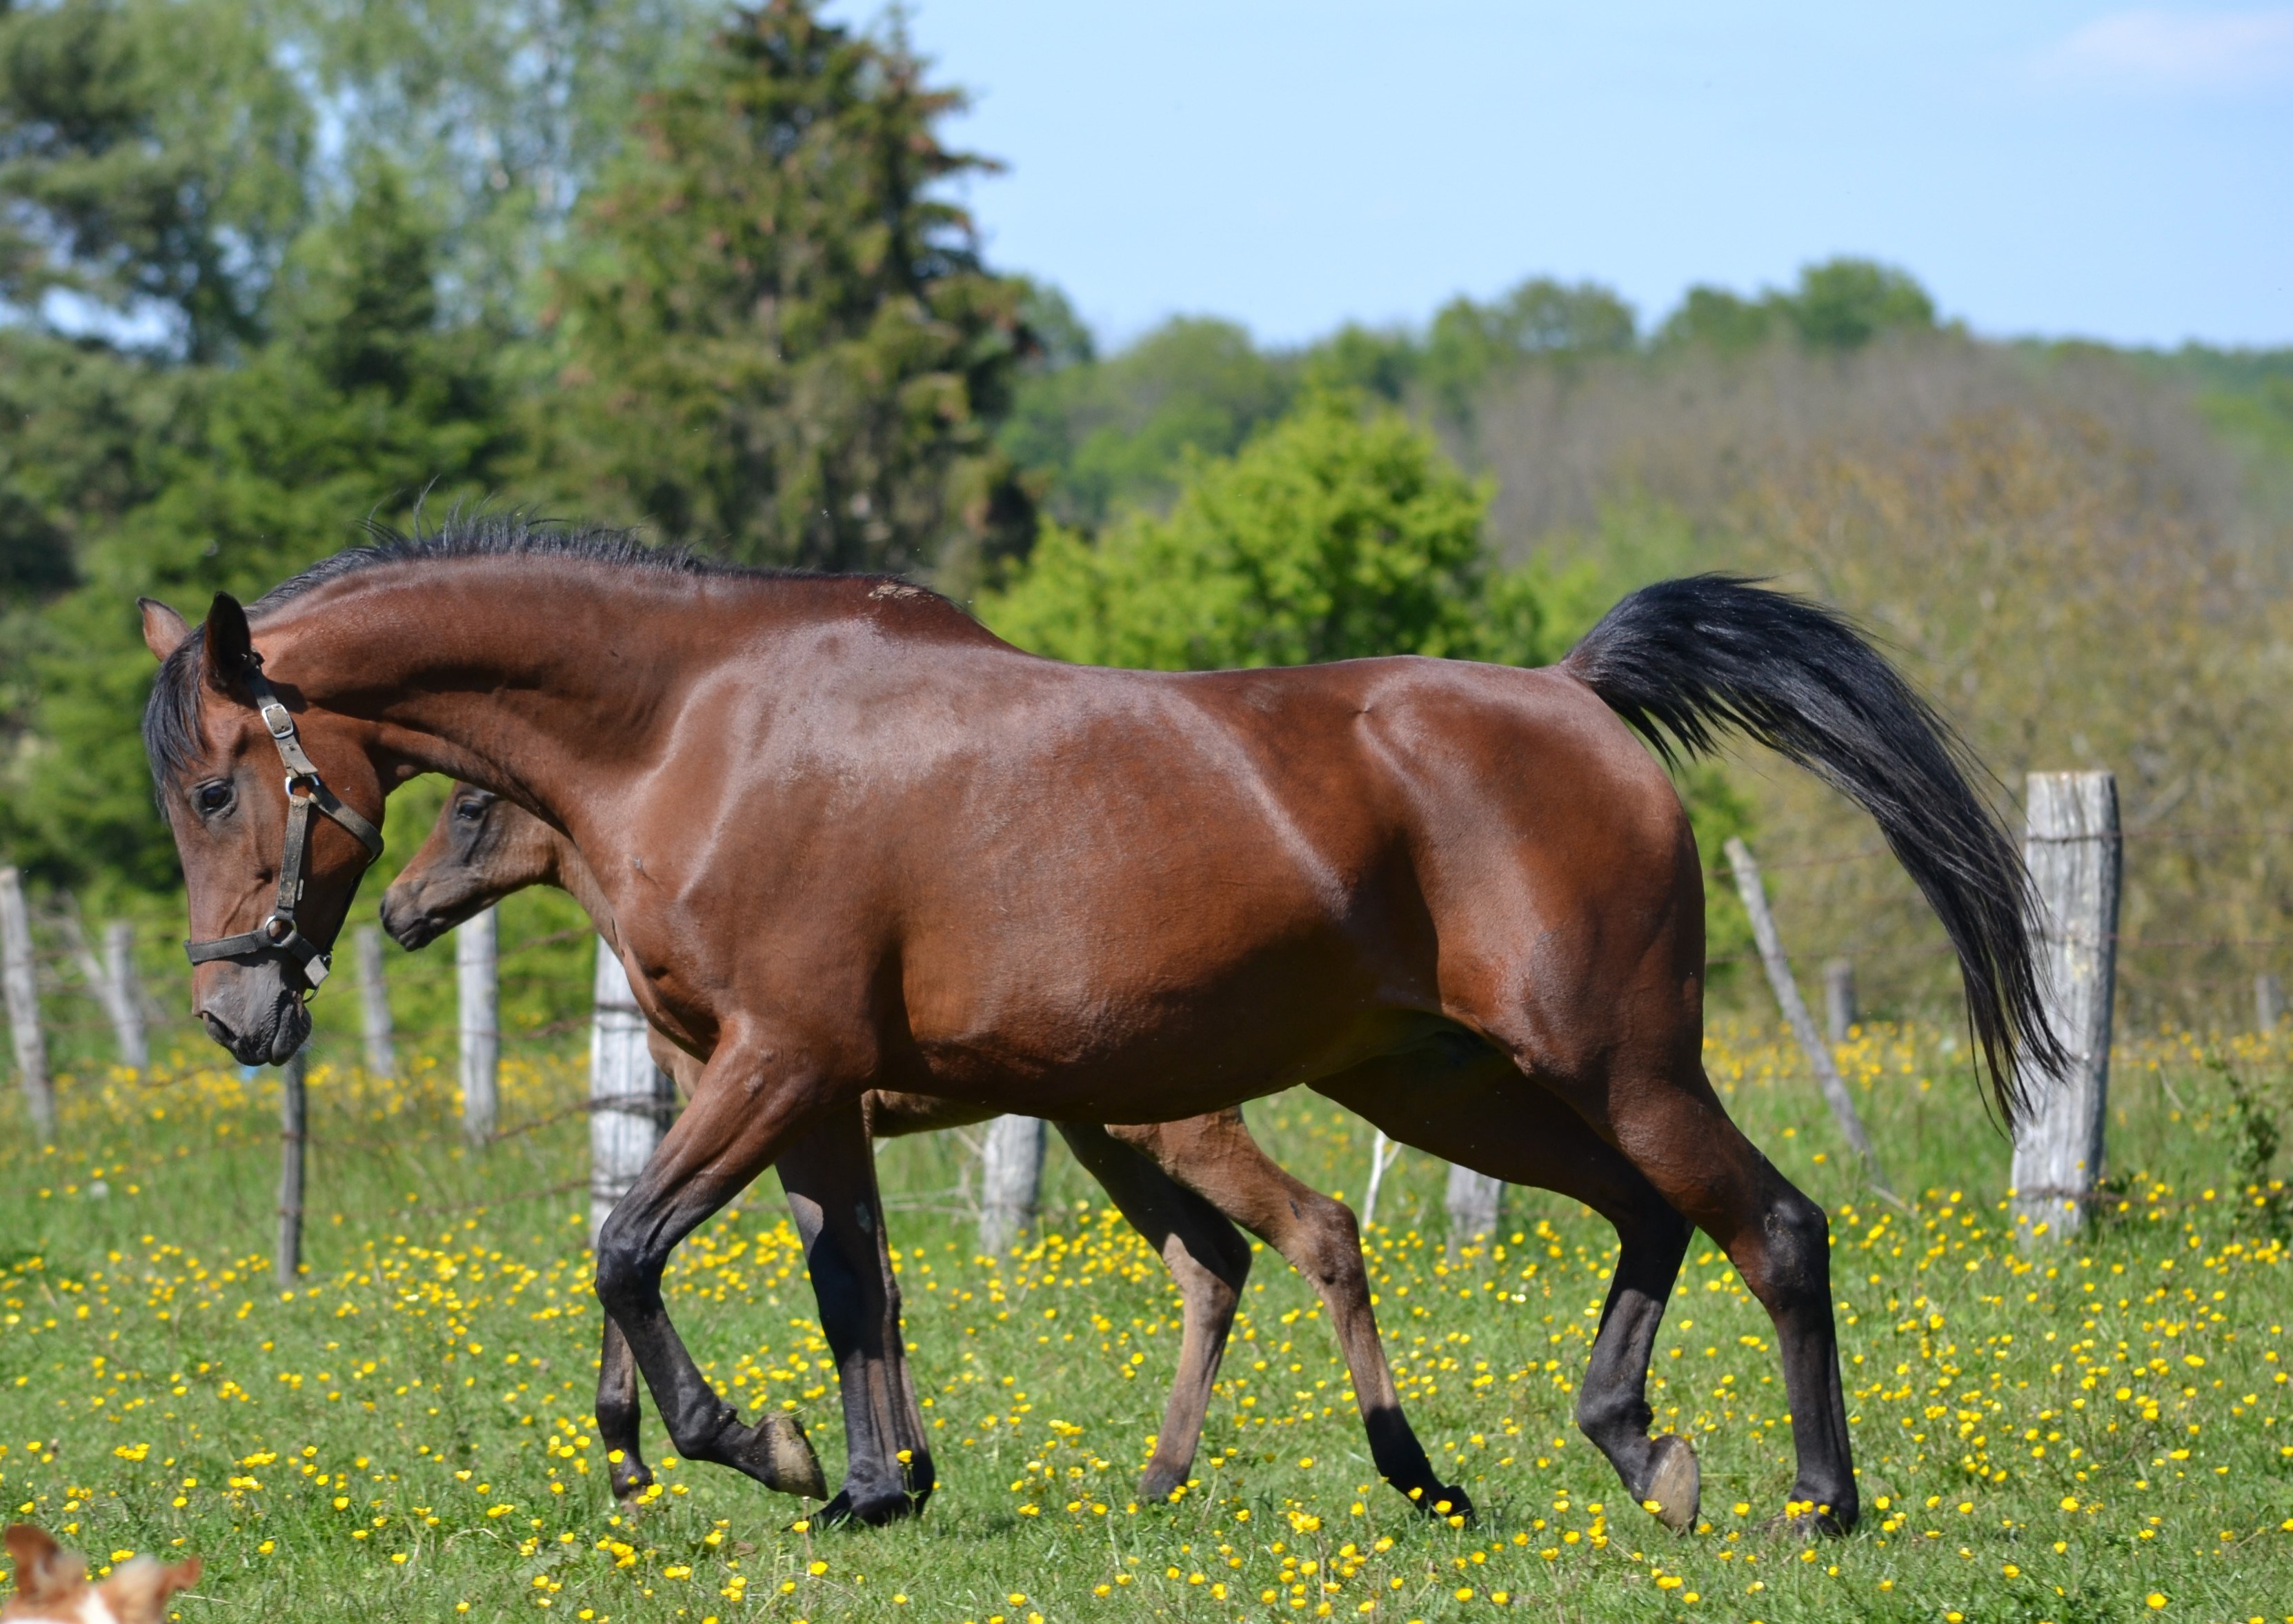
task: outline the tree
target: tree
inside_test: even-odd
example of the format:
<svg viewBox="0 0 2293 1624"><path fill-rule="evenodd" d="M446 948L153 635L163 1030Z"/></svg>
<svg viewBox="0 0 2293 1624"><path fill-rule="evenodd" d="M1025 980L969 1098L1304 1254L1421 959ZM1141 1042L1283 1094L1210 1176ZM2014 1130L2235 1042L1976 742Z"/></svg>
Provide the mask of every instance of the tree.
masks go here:
<svg viewBox="0 0 2293 1624"><path fill-rule="evenodd" d="M1543 654L1537 593L1525 576L1490 572L1479 535L1490 493L1450 466L1429 437L1389 409L1363 412L1358 398L1317 393L1230 459L1192 458L1179 498L1165 518L1133 509L1094 541L1051 524L1008 590L982 597L981 615L1001 634L1033 651L1081 662L1168 670L1264 666L1400 652L1532 660Z"/></svg>
<svg viewBox="0 0 2293 1624"><path fill-rule="evenodd" d="M1749 300L1725 289L1699 285L1689 288L1680 307L1659 327L1656 341L1664 347L1695 345L1731 354L1755 349L1767 343L1777 329L1782 313L1777 296Z"/></svg>
<svg viewBox="0 0 2293 1624"><path fill-rule="evenodd" d="M1637 340L1636 317L1631 306L1611 290L1592 282L1571 285L1535 277L1522 283L1500 300L1485 304L1460 296L1438 312L1428 337L1422 370L1439 405L1456 421L1469 421L1474 395L1491 376L1535 356L1573 358L1630 353Z"/></svg>
<svg viewBox="0 0 2293 1624"><path fill-rule="evenodd" d="M1932 298L1908 272L1866 259L1841 257L1802 268L1796 292L1781 304L1803 342L1814 347L1843 350L1857 348L1888 329L1931 329L1937 317Z"/></svg>
<svg viewBox="0 0 2293 1624"><path fill-rule="evenodd" d="M313 118L283 69L272 61L259 12L228 0L66 0L55 6L0 10L0 298L35 318L56 314L55 295L72 296L80 322L198 361L215 359L258 337L263 292L287 243L303 222Z"/></svg>
<svg viewBox="0 0 2293 1624"><path fill-rule="evenodd" d="M305 234L282 265L271 311L278 336L239 368L187 370L175 378L175 411L150 438L141 475L149 490L84 546L81 587L53 604L39 621L29 657L37 691L32 744L9 769L14 845L53 879L108 874L148 889L174 884L176 858L164 824L153 816L135 721L152 670L136 628L134 597L150 593L194 610L216 589L252 598L294 571L359 539L358 524L369 516L402 520L424 504L482 499L513 449L493 356L498 342L440 324L437 232L394 169L373 166L344 213Z"/></svg>
<svg viewBox="0 0 2293 1624"><path fill-rule="evenodd" d="M838 568L928 566L948 554L991 556L1022 546L1032 532L1032 509L993 433L1009 405L1026 336L1018 313L1027 288L983 268L968 215L940 195L945 183L991 166L941 144L936 126L963 104L960 93L930 85L901 34L874 38L820 20L816 0L774 0L736 12L692 78L648 100L630 146L577 215L577 259L559 281L560 325L567 356L559 387L577 422L566 459L598 470L593 495L667 537L748 560Z"/></svg>
<svg viewBox="0 0 2293 1624"><path fill-rule="evenodd" d="M1295 388L1293 369L1256 349L1246 329L1226 321L1182 317L1169 321L1109 360L1036 370L1023 382L1001 441L1019 465L1036 473L1048 514L1062 524L1094 531L1121 508L1165 506L1175 493L1187 454L1229 455L1289 404Z"/></svg>

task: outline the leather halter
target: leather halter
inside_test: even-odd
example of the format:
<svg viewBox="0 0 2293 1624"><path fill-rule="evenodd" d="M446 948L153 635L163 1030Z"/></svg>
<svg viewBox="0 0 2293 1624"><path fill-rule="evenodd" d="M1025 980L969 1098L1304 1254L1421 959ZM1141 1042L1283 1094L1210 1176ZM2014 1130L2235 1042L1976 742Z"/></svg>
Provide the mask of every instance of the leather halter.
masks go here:
<svg viewBox="0 0 2293 1624"><path fill-rule="evenodd" d="M183 944L192 964L216 960L277 955L296 964L312 993L330 973L331 955L300 933L295 914L303 895L313 810L333 820L352 833L367 849L369 864L381 856L385 844L379 829L340 800L326 787L303 747L292 717L262 674L260 655L250 653L244 679L285 767L288 812L277 892L271 913L255 930L228 937Z"/></svg>

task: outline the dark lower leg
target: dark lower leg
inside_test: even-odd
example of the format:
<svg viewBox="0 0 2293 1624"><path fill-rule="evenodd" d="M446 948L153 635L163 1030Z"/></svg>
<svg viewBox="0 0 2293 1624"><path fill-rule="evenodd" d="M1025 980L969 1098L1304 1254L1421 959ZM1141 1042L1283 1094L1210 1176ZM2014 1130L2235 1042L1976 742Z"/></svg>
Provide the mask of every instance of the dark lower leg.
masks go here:
<svg viewBox="0 0 2293 1624"><path fill-rule="evenodd" d="M1181 1292L1184 1311L1181 1353L1154 1450L1140 1482L1138 1494L1145 1499L1164 1498L1189 1479L1215 1379L1250 1265L1250 1250L1228 1222L1202 1197L1173 1181L1164 1171L1097 1125L1056 1124L1082 1164L1095 1176L1126 1218L1160 1254Z"/></svg>
<svg viewBox="0 0 2293 1624"><path fill-rule="evenodd" d="M1764 1208L1757 1230L1738 1234L1727 1250L1776 1326L1797 1457L1797 1477L1786 1517L1803 1529L1843 1532L1852 1530L1860 1514L1840 1372L1828 1274L1828 1227L1826 1214L1762 1159Z"/></svg>
<svg viewBox="0 0 2293 1624"><path fill-rule="evenodd" d="M1471 1516L1473 1507L1462 1487L1442 1483L1404 1413L1378 1332L1354 1216L1347 1206L1296 1181L1256 1144L1238 1111L1225 1111L1180 1122L1120 1131L1176 1178L1272 1246L1312 1284L1327 1311L1345 1359L1375 1467L1387 1482L1430 1514Z"/></svg>
<svg viewBox="0 0 2293 1624"><path fill-rule="evenodd" d="M669 1320L660 1291L660 1276L674 1247L750 1182L789 1137L790 1120L808 1104L802 1091L785 1085L776 1090L750 1087L772 1051L725 1043L710 1062L692 1106L671 1130L637 1181L609 1216L597 1242L596 1286L601 1303L621 1332L677 1450L688 1458L728 1466L785 1492L819 1492L817 1466L807 1451L792 1459L785 1425L745 1425L707 1381Z"/></svg>
<svg viewBox="0 0 2293 1624"><path fill-rule="evenodd" d="M640 1415L636 1367L626 1340L610 1315L604 1320L596 1407L599 1440L606 1452L612 1490L617 1498L628 1498L652 1483L653 1474L642 1458L640 1443Z"/></svg>
<svg viewBox="0 0 2293 1624"><path fill-rule="evenodd" d="M802 1243L825 1335L838 1367L847 1443L847 1476L841 1490L819 1515L831 1523L848 1517L877 1524L919 1512L936 1484L932 1459L905 1365L898 1291L875 1184L871 1150L857 1106L840 1109L793 1142L779 1159L782 1178Z"/></svg>
<svg viewBox="0 0 2293 1624"><path fill-rule="evenodd" d="M1650 1437L1655 1418L1645 1393L1654 1342L1692 1230L1649 1189L1642 1204L1623 1214L1608 1214L1619 1228L1620 1255L1576 1408L1579 1428L1610 1461L1635 1501L1657 1503L1658 1515L1676 1529L1691 1524L1696 1512L1693 1454L1672 1436Z"/></svg>

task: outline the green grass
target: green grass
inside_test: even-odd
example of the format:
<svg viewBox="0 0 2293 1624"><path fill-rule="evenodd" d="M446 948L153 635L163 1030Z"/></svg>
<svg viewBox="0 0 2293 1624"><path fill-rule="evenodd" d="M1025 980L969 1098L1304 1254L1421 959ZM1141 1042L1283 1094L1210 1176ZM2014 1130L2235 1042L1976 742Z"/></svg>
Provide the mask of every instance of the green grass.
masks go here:
<svg viewBox="0 0 2293 1624"><path fill-rule="evenodd" d="M603 1620L1178 1619L1478 1618L1505 1604L1562 1620L2236 1620L2293 1618L2293 1405L2286 1377L2293 1267L2256 1158L2287 1099L2281 1052L2247 1041L2218 1071L2186 1040L2121 1049L2111 1136L2125 1201L2087 1241L2023 1258L2003 1227L2006 1157L1951 1045L1887 1028L1853 1046L1850 1068L1897 1184L1924 1192L1907 1216L1859 1187L1806 1076L1764 1033L1722 1034L1711 1065L1753 1136L1833 1213L1835 1281L1867 1519L1853 1538L1808 1547L1762 1531L1792 1482L1789 1433L1768 1321L1707 1242L1696 1246L1659 1342L1651 1401L1702 1452L1707 1528L1675 1539L1630 1503L1569 1419L1613 1247L1604 1225L1554 1197L1513 1191L1504 1246L1445 1263L1437 1165L1408 1155L1388 1183L1373 1245L1381 1315L1414 1422L1483 1510L1470 1530L1426 1524L1372 1476L1335 1349L1306 1289L1274 1257L1260 1258L1190 1491L1174 1505L1132 1501L1177 1346L1176 1299L1160 1269L1056 1148L1039 1242L998 1261L971 1255L960 1144L945 1136L888 1145L880 1160L943 1487L918 1523L833 1534L790 1528L800 1507L717 1469L676 1464L658 1500L633 1515L612 1505L588 1414L597 1324L583 1242L583 1127L571 1116L467 1153L438 1068L396 1084L317 1071L308 1271L290 1296L269 1275L277 1141L270 1082L205 1070L69 1084L62 1149L36 1154L15 1133L0 1202L0 1497L105 1565L126 1553L201 1553L208 1575L175 1609L183 1620L399 1620L551 1616ZM834 1479L842 1456L835 1385L775 1189L762 1187L679 1254L670 1305L699 1355L745 1410L770 1403L802 1415ZM1367 1129L1309 1094L1251 1108L1267 1145L1302 1177L1357 1199L1369 1157ZM575 1063L514 1067L505 1119L539 1122L579 1095Z"/></svg>

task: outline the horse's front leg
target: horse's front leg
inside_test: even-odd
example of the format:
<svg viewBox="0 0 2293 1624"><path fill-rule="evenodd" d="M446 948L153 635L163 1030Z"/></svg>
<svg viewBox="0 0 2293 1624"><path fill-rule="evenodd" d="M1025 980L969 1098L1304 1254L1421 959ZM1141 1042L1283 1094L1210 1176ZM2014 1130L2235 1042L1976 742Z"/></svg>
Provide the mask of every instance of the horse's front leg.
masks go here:
<svg viewBox="0 0 2293 1624"><path fill-rule="evenodd" d="M900 1299L876 1183L871 1141L857 1102L837 1108L793 1141L776 1162L805 1253L824 1330L839 1370L847 1442L847 1469L843 1489L814 1520L831 1523L849 1519L876 1525L920 1512L936 1483L929 1448L904 1359Z"/></svg>
<svg viewBox="0 0 2293 1624"><path fill-rule="evenodd" d="M748 1426L710 1385L670 1323L660 1293L660 1279L675 1246L744 1189L841 1092L822 1067L806 1065L789 1048L747 1034L725 1036L702 1074L692 1104L671 1129L636 1181L611 1214L597 1239L596 1287L602 1306L623 1335L680 1455L731 1466L782 1491L825 1497L825 1485L808 1448L792 1452L786 1417L769 1415L760 1425Z"/></svg>

